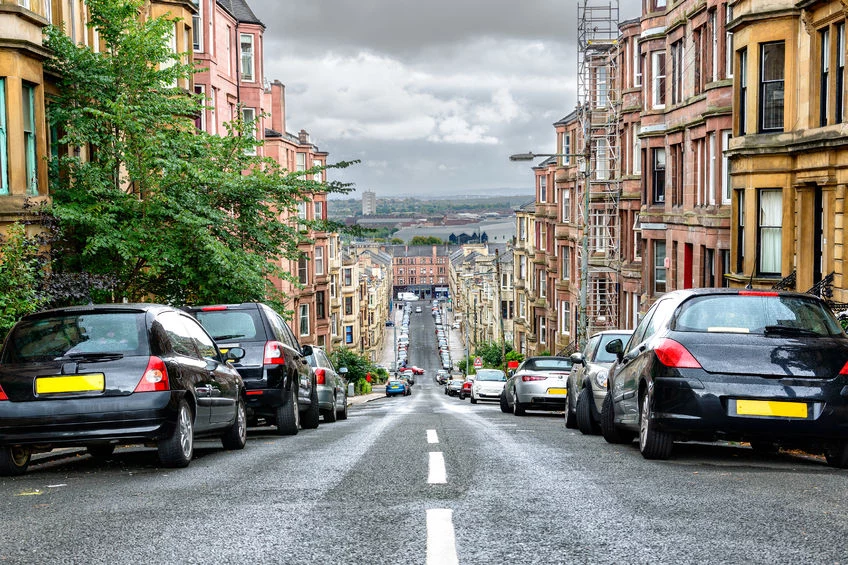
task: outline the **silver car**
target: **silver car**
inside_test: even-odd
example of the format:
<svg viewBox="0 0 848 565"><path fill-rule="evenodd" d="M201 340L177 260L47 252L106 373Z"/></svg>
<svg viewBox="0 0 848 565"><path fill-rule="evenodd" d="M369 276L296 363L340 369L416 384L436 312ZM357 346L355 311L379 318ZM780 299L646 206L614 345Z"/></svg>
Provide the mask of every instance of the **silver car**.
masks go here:
<svg viewBox="0 0 848 565"><path fill-rule="evenodd" d="M607 374L610 367L616 359L615 355L607 352L605 348L608 343L619 338L626 344L633 330L610 330L594 334L589 340L583 352L574 353L570 357L574 364L569 379L566 416L566 428L579 428L584 435L596 434L600 432L600 413L607 390Z"/></svg>
<svg viewBox="0 0 848 565"><path fill-rule="evenodd" d="M506 380L506 376L503 371L496 369L478 369L476 375L476 377L472 385L470 400L471 404L476 404L480 400L489 400L498 401L503 391Z"/></svg>
<svg viewBox="0 0 848 565"><path fill-rule="evenodd" d="M503 393L500 398L500 407L503 412L512 412L516 415L524 415L526 410L552 410L556 411L565 410L568 387L568 377L573 364L570 357L544 356L526 358L506 383Z"/></svg>
<svg viewBox="0 0 848 565"><path fill-rule="evenodd" d="M338 419L342 420L347 419L348 412L347 391L347 386L344 376L347 372L347 367L342 367L337 372L324 350L314 346L304 345L303 347L306 359L316 377L316 384L319 408L325 422L334 422Z"/></svg>

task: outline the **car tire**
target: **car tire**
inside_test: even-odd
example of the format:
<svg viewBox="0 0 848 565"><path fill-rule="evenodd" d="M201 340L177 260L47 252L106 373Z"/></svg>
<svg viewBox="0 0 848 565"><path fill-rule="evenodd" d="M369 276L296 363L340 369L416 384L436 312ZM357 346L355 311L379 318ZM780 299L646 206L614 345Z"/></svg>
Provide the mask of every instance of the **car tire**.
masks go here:
<svg viewBox="0 0 848 565"><path fill-rule="evenodd" d="M336 408L337 400L335 395L332 400L332 405L330 409L324 412L323 417L325 423L332 423L336 422L337 418L337 412Z"/></svg>
<svg viewBox="0 0 848 565"><path fill-rule="evenodd" d="M0 447L0 476L17 476L25 474L31 459L31 451L27 448L22 446Z"/></svg>
<svg viewBox="0 0 848 565"><path fill-rule="evenodd" d="M320 420L320 407L318 401L318 396L317 389L314 382L310 394L310 405L301 417L301 427L304 429L314 429L318 428Z"/></svg>
<svg viewBox="0 0 848 565"><path fill-rule="evenodd" d="M578 427L576 413L574 406L574 402L572 399L573 395L572 390L573 387L570 386L567 393L566 400L565 423L566 428L571 429L577 429Z"/></svg>
<svg viewBox="0 0 848 565"><path fill-rule="evenodd" d="M591 390L588 388L583 388L577 400L576 413L576 418L578 427L581 433L585 435L597 435L600 430L598 424L595 422L591 412L591 404L593 401Z"/></svg>
<svg viewBox="0 0 848 565"><path fill-rule="evenodd" d="M631 443L634 437L633 433L629 431L619 429L614 422L615 415L612 401L610 393L607 393L604 399L601 416L601 431L604 438L609 444L626 444Z"/></svg>
<svg viewBox="0 0 848 565"><path fill-rule="evenodd" d="M472 390L472 392L470 395L470 403L473 404L477 404L478 400L475 396Z"/></svg>
<svg viewBox="0 0 848 565"><path fill-rule="evenodd" d="M338 420L346 420L348 417L348 400L346 394L344 397L344 403L343 407L339 412L338 410L337 416Z"/></svg>
<svg viewBox="0 0 848 565"><path fill-rule="evenodd" d="M159 459L162 465L173 468L187 467L193 456L194 429L193 420L194 416L190 407L185 399L181 399L178 406L178 414L176 426L170 436L160 441L157 446Z"/></svg>
<svg viewBox="0 0 848 565"><path fill-rule="evenodd" d="M671 435L665 432L656 431L652 416L651 399L650 395L646 390L640 403L639 426L640 424L639 439L639 449L645 459L668 459L671 453L673 446L673 440Z"/></svg>
<svg viewBox="0 0 848 565"><path fill-rule="evenodd" d="M526 414L526 410L524 406L519 402L517 394L514 396L513 409L513 414L517 416L523 416Z"/></svg>
<svg viewBox="0 0 848 565"><path fill-rule="evenodd" d="M94 444L86 447L87 453L92 457L96 459L106 459L110 458L113 454L115 450L116 446L113 444Z"/></svg>
<svg viewBox="0 0 848 565"><path fill-rule="evenodd" d="M848 468L848 442L842 441L840 442L835 442L825 447L824 454L828 465L832 467L843 469Z"/></svg>
<svg viewBox="0 0 848 565"><path fill-rule="evenodd" d="M288 397L285 403L276 409L276 419L277 433L280 435L296 435L300 427L300 417L298 397L296 383L292 383L291 389L289 390Z"/></svg>
<svg viewBox="0 0 848 565"><path fill-rule="evenodd" d="M507 392L503 391L500 395L499 400L500 408L503 413L509 413L510 411L508 403L506 399L506 393Z"/></svg>
<svg viewBox="0 0 848 565"><path fill-rule="evenodd" d="M229 450L240 450L245 447L247 439L247 424L246 409L244 399L239 397L236 406L236 410L235 419L231 426L227 428L225 432L221 437L223 448Z"/></svg>

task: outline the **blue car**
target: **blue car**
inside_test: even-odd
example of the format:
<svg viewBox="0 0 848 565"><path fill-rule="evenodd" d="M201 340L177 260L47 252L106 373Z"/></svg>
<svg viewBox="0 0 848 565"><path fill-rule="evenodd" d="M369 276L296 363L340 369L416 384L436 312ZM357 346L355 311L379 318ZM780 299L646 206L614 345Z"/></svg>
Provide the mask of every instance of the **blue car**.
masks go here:
<svg viewBox="0 0 848 565"><path fill-rule="evenodd" d="M396 379L390 379L386 385L386 396L388 397L398 395L408 395L409 393L408 385L404 381Z"/></svg>

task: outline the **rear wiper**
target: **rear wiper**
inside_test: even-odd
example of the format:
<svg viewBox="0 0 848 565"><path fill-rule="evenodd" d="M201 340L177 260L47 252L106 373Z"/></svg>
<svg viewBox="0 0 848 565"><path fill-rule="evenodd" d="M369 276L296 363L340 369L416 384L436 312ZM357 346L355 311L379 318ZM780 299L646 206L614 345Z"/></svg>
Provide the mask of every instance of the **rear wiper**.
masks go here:
<svg viewBox="0 0 848 565"><path fill-rule="evenodd" d="M774 335L819 336L818 332L804 328L801 328L792 326L778 325L770 325L764 327L764 335Z"/></svg>
<svg viewBox="0 0 848 565"><path fill-rule="evenodd" d="M63 358L68 358L74 360L115 360L122 359L125 355L122 353L98 352L82 352L78 353L68 353Z"/></svg>
<svg viewBox="0 0 848 565"><path fill-rule="evenodd" d="M214 341L218 341L232 339L244 337L246 336L243 334L231 334L227 335L213 336Z"/></svg>

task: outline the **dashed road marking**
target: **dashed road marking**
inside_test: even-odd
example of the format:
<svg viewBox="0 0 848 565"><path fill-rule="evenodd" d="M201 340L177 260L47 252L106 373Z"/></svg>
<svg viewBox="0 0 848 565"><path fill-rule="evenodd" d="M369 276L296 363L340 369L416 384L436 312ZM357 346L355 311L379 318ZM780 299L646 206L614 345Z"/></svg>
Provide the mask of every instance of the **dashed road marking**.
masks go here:
<svg viewBox="0 0 848 565"><path fill-rule="evenodd" d="M437 432L436 430L428 429L427 432L427 440L429 444L435 444L439 443Z"/></svg>
<svg viewBox="0 0 848 565"><path fill-rule="evenodd" d="M429 469L428 484L446 484L446 470L444 457L442 452L429 452Z"/></svg>
<svg viewBox="0 0 848 565"><path fill-rule="evenodd" d="M455 533L452 518L453 511L449 509L427 509L427 565L459 565L456 549Z"/></svg>

